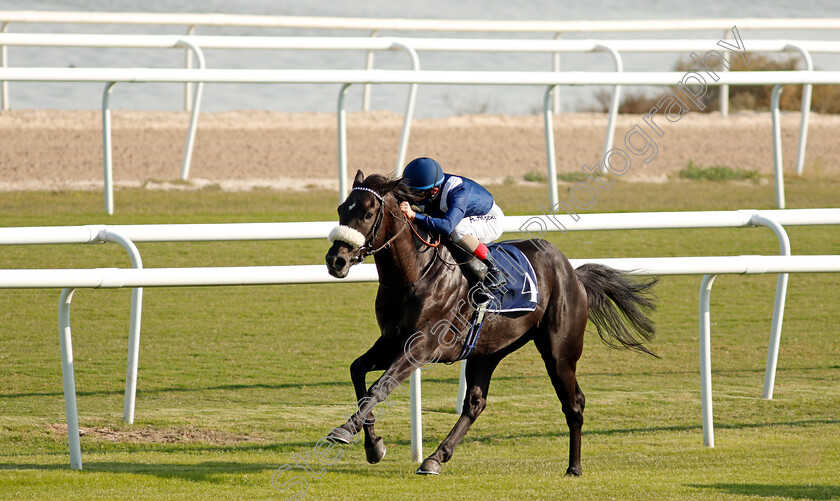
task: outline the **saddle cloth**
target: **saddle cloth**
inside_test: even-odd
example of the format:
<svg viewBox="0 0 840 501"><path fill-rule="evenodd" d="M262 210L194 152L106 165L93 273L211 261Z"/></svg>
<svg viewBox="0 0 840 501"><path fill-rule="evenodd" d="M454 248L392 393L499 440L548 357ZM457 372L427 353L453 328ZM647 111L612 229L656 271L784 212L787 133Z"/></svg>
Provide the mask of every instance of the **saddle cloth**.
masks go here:
<svg viewBox="0 0 840 501"><path fill-rule="evenodd" d="M517 247L505 242L488 245L491 254L498 268L505 274L507 281L506 287L492 291L494 297L487 306L487 312L499 313L535 311L539 297L539 291L535 272L527 257Z"/></svg>
<svg viewBox="0 0 840 501"><path fill-rule="evenodd" d="M477 343L487 312L499 313L535 311L539 295L535 271L526 256L516 247L508 243L503 242L495 244L488 245L491 254L500 270L504 273L507 279L506 287L491 291L493 295L489 302L479 305L473 317L470 328L465 338L465 342L458 360L465 359L471 355Z"/></svg>

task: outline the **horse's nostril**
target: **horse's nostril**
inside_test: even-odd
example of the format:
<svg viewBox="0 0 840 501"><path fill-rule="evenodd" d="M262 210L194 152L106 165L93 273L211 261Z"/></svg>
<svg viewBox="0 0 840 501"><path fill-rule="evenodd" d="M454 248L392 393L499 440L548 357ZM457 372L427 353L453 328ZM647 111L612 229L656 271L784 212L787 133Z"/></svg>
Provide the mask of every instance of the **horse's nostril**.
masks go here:
<svg viewBox="0 0 840 501"><path fill-rule="evenodd" d="M342 258L335 255L327 254L326 257L326 262L329 267L336 270L340 270L344 268L346 264L346 259Z"/></svg>

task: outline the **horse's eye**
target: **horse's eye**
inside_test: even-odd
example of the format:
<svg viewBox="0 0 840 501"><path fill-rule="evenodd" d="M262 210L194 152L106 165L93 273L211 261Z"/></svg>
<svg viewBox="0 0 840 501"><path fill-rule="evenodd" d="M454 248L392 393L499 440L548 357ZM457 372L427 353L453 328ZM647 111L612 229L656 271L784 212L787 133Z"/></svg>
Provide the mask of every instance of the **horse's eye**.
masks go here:
<svg viewBox="0 0 840 501"><path fill-rule="evenodd" d="M368 220L372 218L373 217L373 213L372 212L368 212L365 217L366 220Z"/></svg>

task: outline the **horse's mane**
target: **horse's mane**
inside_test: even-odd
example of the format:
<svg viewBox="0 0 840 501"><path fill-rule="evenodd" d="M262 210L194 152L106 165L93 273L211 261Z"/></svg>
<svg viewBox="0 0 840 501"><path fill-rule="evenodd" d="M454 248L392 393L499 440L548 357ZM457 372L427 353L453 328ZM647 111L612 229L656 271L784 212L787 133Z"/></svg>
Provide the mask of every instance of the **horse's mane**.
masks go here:
<svg viewBox="0 0 840 501"><path fill-rule="evenodd" d="M396 198L397 202L408 201L412 203L416 202L416 197L409 187L404 183L402 178L392 177L379 174L371 174L365 178L359 186L372 189L384 197L386 194L391 193Z"/></svg>
<svg viewBox="0 0 840 501"><path fill-rule="evenodd" d="M353 185L371 189L384 196L391 192L398 202L405 201L412 203L418 202L415 193L404 183L402 178L391 177L379 174L371 174L360 183ZM419 231L424 239L435 240L436 234L420 226L416 226L414 231ZM440 246L436 251L443 252L444 257L451 256L445 246Z"/></svg>

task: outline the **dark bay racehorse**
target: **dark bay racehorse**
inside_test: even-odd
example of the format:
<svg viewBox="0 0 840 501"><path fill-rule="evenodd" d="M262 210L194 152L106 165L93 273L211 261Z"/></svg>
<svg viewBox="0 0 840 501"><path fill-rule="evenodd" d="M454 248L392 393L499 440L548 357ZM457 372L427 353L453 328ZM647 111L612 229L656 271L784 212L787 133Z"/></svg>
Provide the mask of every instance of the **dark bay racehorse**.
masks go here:
<svg viewBox="0 0 840 501"><path fill-rule="evenodd" d="M397 180L375 174L365 178L360 170L354 180L354 189L338 209L340 226L332 232L333 243L325 258L331 276L346 278L350 267L373 253L380 284L374 306L381 334L370 349L351 364L350 372L359 406L347 422L331 431L328 440L350 444L359 430L364 429L367 461L377 464L385 454L385 447L374 431L374 406L383 400L419 366L433 362L456 362L465 343L466 321L473 313L467 282L444 246L429 247L430 235L421 230L413 231L399 209L400 200L411 200L411 193ZM580 453L584 398L575 376L577 362L581 355L586 324L589 319L607 344L653 355L643 344L654 336L654 325L647 315L654 307L651 291L655 280L637 283L615 269L599 265L585 265L575 270L565 256L553 245L538 239L512 242L527 255L538 277L539 299L535 312L500 314L486 320L477 343L466 363L467 394L457 423L435 452L424 461L416 473L438 474L479 414L484 410L493 371L504 357L532 340L542 357L570 429L569 464L566 475L581 475ZM366 373L381 370L386 371L370 388L366 387Z"/></svg>

